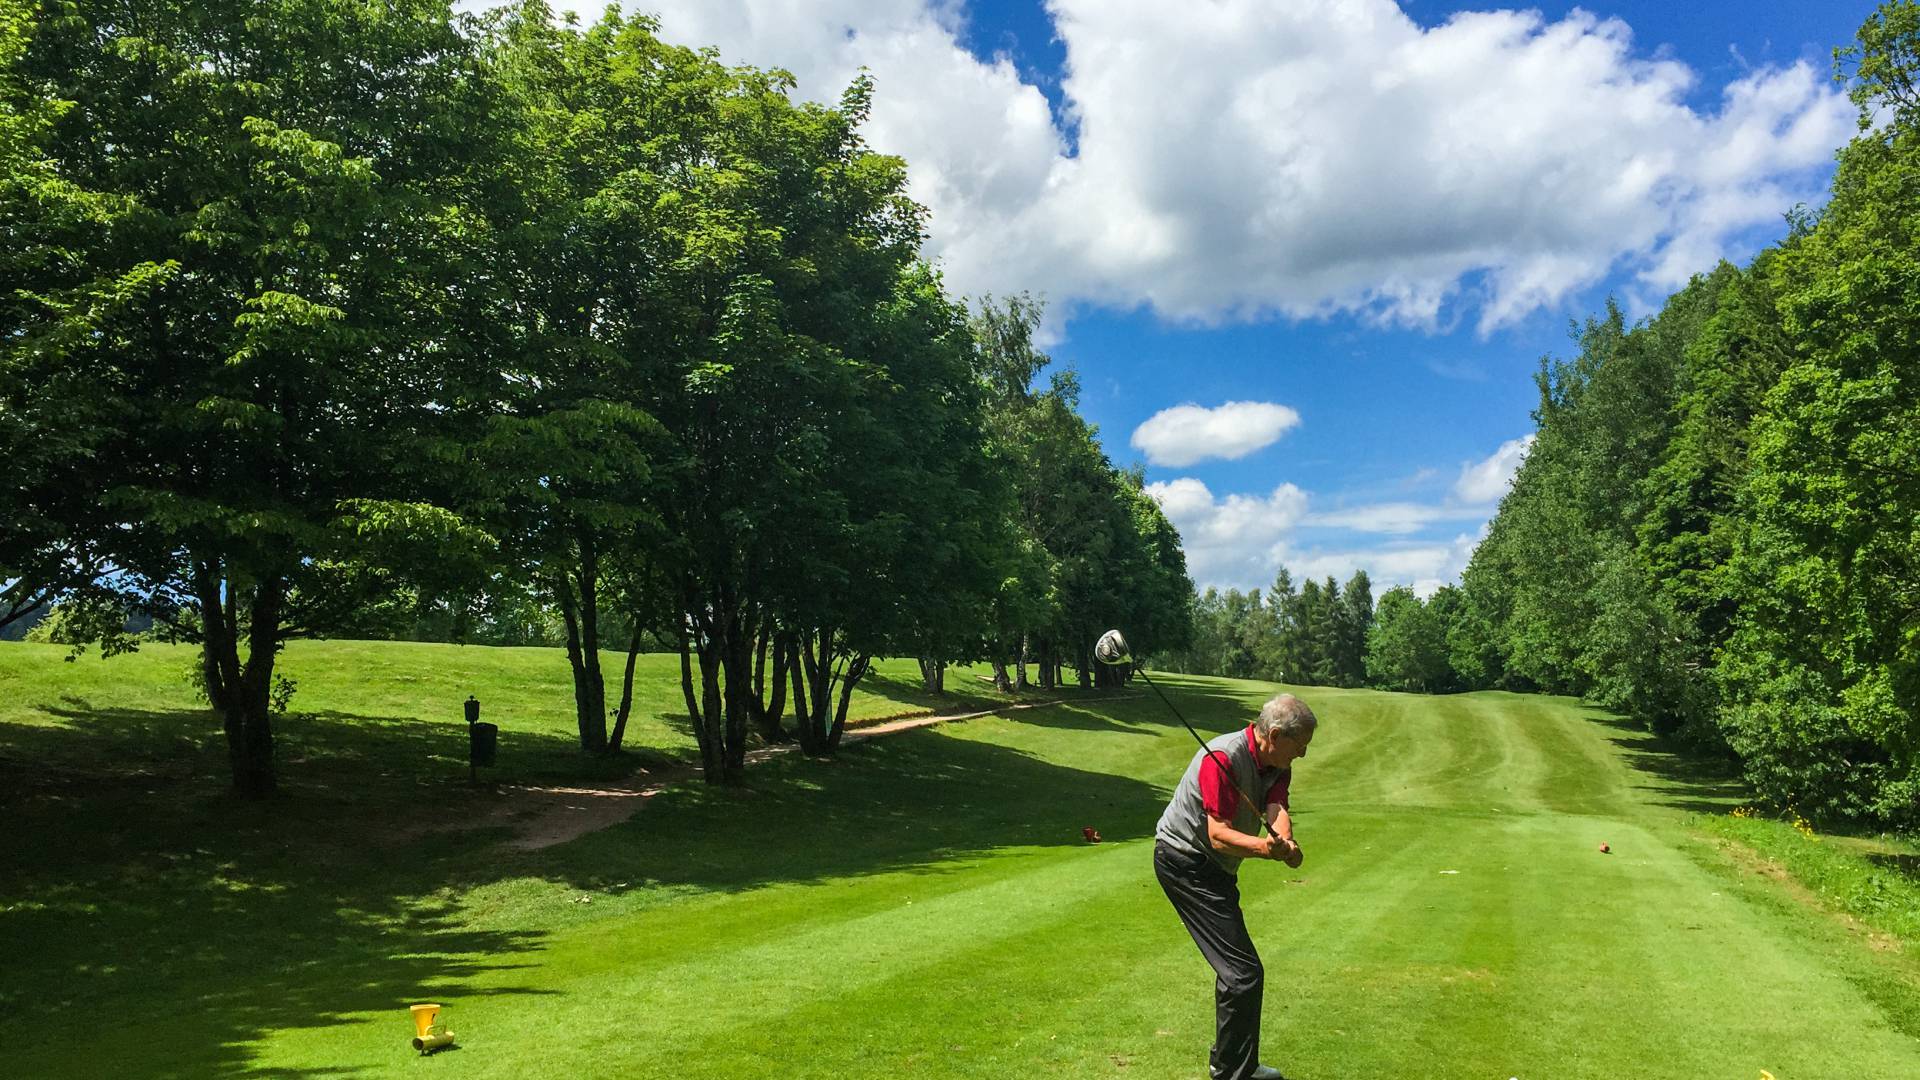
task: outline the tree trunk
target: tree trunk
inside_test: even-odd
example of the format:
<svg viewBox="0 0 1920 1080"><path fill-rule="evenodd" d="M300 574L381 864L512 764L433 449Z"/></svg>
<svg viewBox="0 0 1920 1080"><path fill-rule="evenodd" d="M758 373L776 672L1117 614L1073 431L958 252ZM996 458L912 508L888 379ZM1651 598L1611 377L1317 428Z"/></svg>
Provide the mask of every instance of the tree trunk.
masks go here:
<svg viewBox="0 0 1920 1080"><path fill-rule="evenodd" d="M992 661L993 677L993 684L996 690L1002 693L1012 693L1013 685L1008 672L1008 666L1003 659L997 657Z"/></svg>
<svg viewBox="0 0 1920 1080"><path fill-rule="evenodd" d="M791 741L781 723L786 706L788 653L785 634L774 634L769 623L753 639L753 673L750 693L746 702L753 729L766 744L775 745Z"/></svg>
<svg viewBox="0 0 1920 1080"><path fill-rule="evenodd" d="M607 748L607 714L604 681L600 664L598 594L598 556L595 538L590 530L581 527L577 534L580 557L578 581L580 634L579 661L582 667L575 683L583 691L576 703L580 722L582 749L592 753L604 753Z"/></svg>
<svg viewBox="0 0 1920 1080"><path fill-rule="evenodd" d="M1039 645L1038 665L1040 670L1040 685L1043 690L1052 691L1055 687L1056 668L1049 650L1048 642L1042 641Z"/></svg>
<svg viewBox="0 0 1920 1080"><path fill-rule="evenodd" d="M862 653L851 660L843 675L839 699L828 741L828 751L836 751L843 735L852 692L869 667L870 657Z"/></svg>
<svg viewBox="0 0 1920 1080"><path fill-rule="evenodd" d="M613 730L608 739L607 749L609 753L619 750L623 741L624 731L631 711L636 664L644 639L644 631L637 616L633 623L624 669L621 697Z"/></svg>
<svg viewBox="0 0 1920 1080"><path fill-rule="evenodd" d="M1016 661L1016 676L1014 687L1015 691L1024 692L1030 687L1027 667L1028 661L1029 635L1023 633L1020 639Z"/></svg>
<svg viewBox="0 0 1920 1080"><path fill-rule="evenodd" d="M805 753L816 756L833 752L831 724L833 707L832 694L834 653L833 648L833 631L829 626L804 633L799 638L801 663L805 676L807 709L797 716L802 748ZM796 703L802 696L796 691Z"/></svg>
<svg viewBox="0 0 1920 1080"><path fill-rule="evenodd" d="M196 568L195 585L203 622L201 674L212 706L220 718L227 741L233 790L244 799L263 799L277 791L269 701L272 672L277 654L285 586L278 578L270 578L255 588L248 631L249 654L244 667L239 657L238 597L232 584L214 562L200 562Z"/></svg>
<svg viewBox="0 0 1920 1080"><path fill-rule="evenodd" d="M725 740L723 695L720 680L721 661L717 644L709 637L701 642L698 651L701 680L701 710L699 720L702 733L703 780L711 785L727 783L727 752Z"/></svg>
<svg viewBox="0 0 1920 1080"><path fill-rule="evenodd" d="M697 647L693 639L698 630L689 624L691 618L683 616L680 634L681 680L684 700L702 758L703 777L714 783L720 771L719 753L714 734L708 726L706 711L702 708L700 695L696 695L692 656ZM702 670L704 675L706 665L703 657Z"/></svg>
<svg viewBox="0 0 1920 1080"><path fill-rule="evenodd" d="M751 666L755 643L747 618L737 613L728 615L721 623L720 655L723 670L724 696L722 706L724 717L724 781L729 784L738 784L744 780L744 758L751 719L748 703L753 697Z"/></svg>
<svg viewBox="0 0 1920 1080"><path fill-rule="evenodd" d="M923 680L923 687L928 693L944 694L944 674L946 667L946 661L923 657L917 659Z"/></svg>
<svg viewBox="0 0 1920 1080"><path fill-rule="evenodd" d="M248 628L248 655L241 676L241 743L239 759L244 762L244 772L236 775L236 788L243 796L260 799L273 794L277 787L270 708L272 679L281 643L280 637L287 590L284 580L271 575L254 588Z"/></svg>
<svg viewBox="0 0 1920 1080"><path fill-rule="evenodd" d="M783 635L776 639L773 663L773 674L767 711L773 729L779 736L781 742L788 738L779 723L786 713L788 673L793 664L793 650L791 641Z"/></svg>
<svg viewBox="0 0 1920 1080"><path fill-rule="evenodd" d="M803 751L810 754L814 752L809 725L811 716L810 703L805 679L803 658L806 648L804 635L795 635L789 643L789 659L788 670L792 691L792 704L796 727L796 736L800 743Z"/></svg>

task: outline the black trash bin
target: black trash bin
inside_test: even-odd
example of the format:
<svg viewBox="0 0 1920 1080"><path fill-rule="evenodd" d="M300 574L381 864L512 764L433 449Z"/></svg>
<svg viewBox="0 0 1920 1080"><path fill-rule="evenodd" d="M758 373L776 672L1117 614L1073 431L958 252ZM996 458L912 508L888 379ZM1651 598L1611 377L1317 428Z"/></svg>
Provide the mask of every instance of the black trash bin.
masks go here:
<svg viewBox="0 0 1920 1080"><path fill-rule="evenodd" d="M474 767L493 766L495 759L498 727L494 724L489 722L476 722L470 725L470 765Z"/></svg>

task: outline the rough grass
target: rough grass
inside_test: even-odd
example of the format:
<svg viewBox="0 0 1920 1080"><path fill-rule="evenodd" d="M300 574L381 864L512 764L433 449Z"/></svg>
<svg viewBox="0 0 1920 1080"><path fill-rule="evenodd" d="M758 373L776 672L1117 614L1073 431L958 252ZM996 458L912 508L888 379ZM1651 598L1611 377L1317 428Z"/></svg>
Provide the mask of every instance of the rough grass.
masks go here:
<svg viewBox="0 0 1920 1080"><path fill-rule="evenodd" d="M1153 698L1133 695L906 733L852 748L834 762L781 759L758 769L743 792L684 787L655 798L630 822L539 853L501 854L490 831L420 831L483 806L485 798L380 775L254 807L201 788L158 742L132 775L107 768L112 718L58 724L74 780L6 795L0 905L0 1074L29 1076L434 1076L1201 1077L1210 1033L1211 977L1151 878L1150 830L1193 745ZM1920 1075L1920 984L1910 950L1875 949L1772 877L1735 862L1699 824L1741 802L1737 788L1697 776L1640 736L1566 700L1493 694L1432 698L1305 688L1324 725L1293 786L1305 867L1247 866L1245 907L1268 966L1265 1057L1297 1080L1522 1077L1903 1077ZM1168 675L1160 681L1202 730L1231 729L1272 687ZM408 1002L443 1002L460 1048L423 1061L406 1049ZM44 727L0 716L0 750L17 780ZM343 742L377 726L340 718ZM406 715L367 702L348 717ZM1095 825L1109 842L1084 845L1080 826Z"/></svg>
<svg viewBox="0 0 1920 1080"><path fill-rule="evenodd" d="M1825 836L1788 821L1767 819L1741 813L1711 820L1705 824L1713 833L1744 846L1770 867L1798 882L1818 898L1822 905L1904 943L1920 945L1920 852L1912 843L1892 836L1870 837Z"/></svg>

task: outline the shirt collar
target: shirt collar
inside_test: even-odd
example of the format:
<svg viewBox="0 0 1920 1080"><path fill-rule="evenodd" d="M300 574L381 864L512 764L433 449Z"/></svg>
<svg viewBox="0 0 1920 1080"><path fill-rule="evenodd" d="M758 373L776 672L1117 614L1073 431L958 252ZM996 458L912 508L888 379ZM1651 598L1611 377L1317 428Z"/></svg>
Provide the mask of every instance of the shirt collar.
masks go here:
<svg viewBox="0 0 1920 1080"><path fill-rule="evenodd" d="M1268 766L1261 762L1255 737L1255 729L1253 724L1249 723L1245 730L1245 735L1250 754L1255 764L1257 773L1264 775L1277 771L1274 767Z"/></svg>

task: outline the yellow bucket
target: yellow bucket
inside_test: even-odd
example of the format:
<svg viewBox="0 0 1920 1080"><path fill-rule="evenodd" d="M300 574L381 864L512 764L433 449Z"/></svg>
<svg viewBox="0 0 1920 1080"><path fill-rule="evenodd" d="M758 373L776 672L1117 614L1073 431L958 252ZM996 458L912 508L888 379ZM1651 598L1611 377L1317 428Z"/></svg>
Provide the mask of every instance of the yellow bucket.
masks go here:
<svg viewBox="0 0 1920 1080"><path fill-rule="evenodd" d="M436 1022L438 1013L443 1006L436 1004L414 1004L410 1008L416 1028L416 1035L420 1037L426 1037Z"/></svg>

